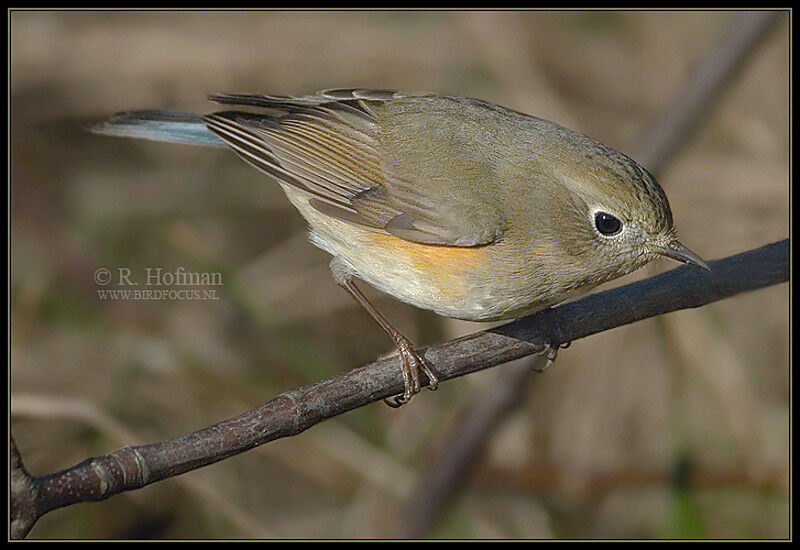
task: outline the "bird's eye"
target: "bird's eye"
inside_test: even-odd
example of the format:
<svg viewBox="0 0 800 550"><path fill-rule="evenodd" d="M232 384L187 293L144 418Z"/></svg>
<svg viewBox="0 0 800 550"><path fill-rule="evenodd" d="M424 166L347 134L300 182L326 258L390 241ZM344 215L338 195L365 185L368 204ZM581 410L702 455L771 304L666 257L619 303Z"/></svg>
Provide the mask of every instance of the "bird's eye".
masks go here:
<svg viewBox="0 0 800 550"><path fill-rule="evenodd" d="M618 234L622 228L622 224L620 220L610 214L603 212L597 212L595 215L595 224L598 231L605 236L610 236Z"/></svg>

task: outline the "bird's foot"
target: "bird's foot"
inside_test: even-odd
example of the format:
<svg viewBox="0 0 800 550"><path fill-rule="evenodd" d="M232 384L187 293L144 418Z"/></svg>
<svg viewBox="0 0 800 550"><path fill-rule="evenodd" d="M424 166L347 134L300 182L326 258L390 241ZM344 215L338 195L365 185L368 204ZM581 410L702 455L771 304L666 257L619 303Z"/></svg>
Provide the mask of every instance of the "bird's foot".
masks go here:
<svg viewBox="0 0 800 550"><path fill-rule="evenodd" d="M541 367L535 367L533 368L539 372L542 372L548 369L553 363L556 360L559 350L568 348L571 344L571 342L567 342L558 344L552 344L546 347L540 352L534 354L538 356L546 355L547 361L545 365Z"/></svg>
<svg viewBox="0 0 800 550"><path fill-rule="evenodd" d="M393 408L397 408L409 402L413 396L419 393L421 387L420 372L424 373L428 378L428 389L435 391L438 387L438 378L425 361L416 351L410 341L402 335L398 334L392 337L395 341L401 361L401 373L403 377L404 385L404 392L391 398L383 399L385 403Z"/></svg>

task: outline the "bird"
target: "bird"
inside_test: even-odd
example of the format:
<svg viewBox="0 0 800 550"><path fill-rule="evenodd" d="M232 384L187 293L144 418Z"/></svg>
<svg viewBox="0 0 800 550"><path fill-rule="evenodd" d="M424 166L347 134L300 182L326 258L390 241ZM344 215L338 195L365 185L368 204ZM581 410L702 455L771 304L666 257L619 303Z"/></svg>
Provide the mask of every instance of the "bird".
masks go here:
<svg viewBox="0 0 800 550"><path fill-rule="evenodd" d="M654 177L633 159L589 137L549 121L478 99L389 89L337 88L306 95L213 94L207 99L233 109L201 114L159 110L123 111L89 129L103 135L229 148L247 163L275 180L308 224L309 241L330 254L332 278L389 334L399 353L404 392L384 401L396 408L408 402L423 386L422 373L431 389L438 387L437 375L406 338L367 299L353 280L358 279L401 301L446 317L476 321L497 321L517 318L552 306L664 257L709 270L703 259L679 242L668 199Z"/></svg>

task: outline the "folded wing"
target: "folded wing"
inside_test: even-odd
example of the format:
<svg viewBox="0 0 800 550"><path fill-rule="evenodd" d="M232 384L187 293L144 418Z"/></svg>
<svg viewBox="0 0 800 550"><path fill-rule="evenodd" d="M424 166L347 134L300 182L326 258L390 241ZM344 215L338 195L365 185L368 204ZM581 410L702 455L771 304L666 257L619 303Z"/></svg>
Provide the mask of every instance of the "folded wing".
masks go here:
<svg viewBox="0 0 800 550"><path fill-rule="evenodd" d="M311 96L295 97L255 95L214 95L209 98L220 103L256 107L264 110L258 113L233 111L213 113L203 117L208 128L231 147L243 160L280 181L307 192L313 207L330 216L376 231L389 233L404 239L423 243L457 246L476 246L490 243L502 233L503 221L498 214L482 214L476 219L475 210L454 202L450 192L437 198L435 190L426 188L425 182L392 173L384 161L376 130L380 109L389 102L404 100L407 96L391 90L337 89L324 91Z"/></svg>

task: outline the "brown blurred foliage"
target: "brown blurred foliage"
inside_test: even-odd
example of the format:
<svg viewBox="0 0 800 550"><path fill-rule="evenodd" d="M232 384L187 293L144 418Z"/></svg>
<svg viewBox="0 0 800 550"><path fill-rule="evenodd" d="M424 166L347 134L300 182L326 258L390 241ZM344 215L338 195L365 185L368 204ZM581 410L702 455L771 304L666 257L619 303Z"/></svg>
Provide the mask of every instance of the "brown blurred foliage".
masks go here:
<svg viewBox="0 0 800 550"><path fill-rule="evenodd" d="M282 391L352 368L390 350L388 338L330 280L327 255L306 242L303 223L276 186L227 151L106 138L85 133L84 127L116 111L141 108L211 111L204 95L216 92L307 93L336 86L388 87L478 97L567 125L623 151L686 80L692 69L724 31L730 12L162 12L14 11L10 12L11 426L28 468L36 476L121 446L175 437L262 403ZM788 284L692 310L679 312L575 342L546 374L536 377L525 405L497 430L485 458L433 536L465 538L724 537L788 537L789 467ZM355 538L388 536L408 492L462 405L492 385L494 369L445 384L397 411L375 404L232 459L110 500L58 510L41 519L29 538L211 538L224 537ZM661 176L684 242L709 260L785 238L789 232L789 17L771 35L686 147ZM148 267L222 274L216 300L100 300L96 270L126 268L141 281ZM478 328L414 309L368 289L382 311L419 344L437 342Z"/></svg>

